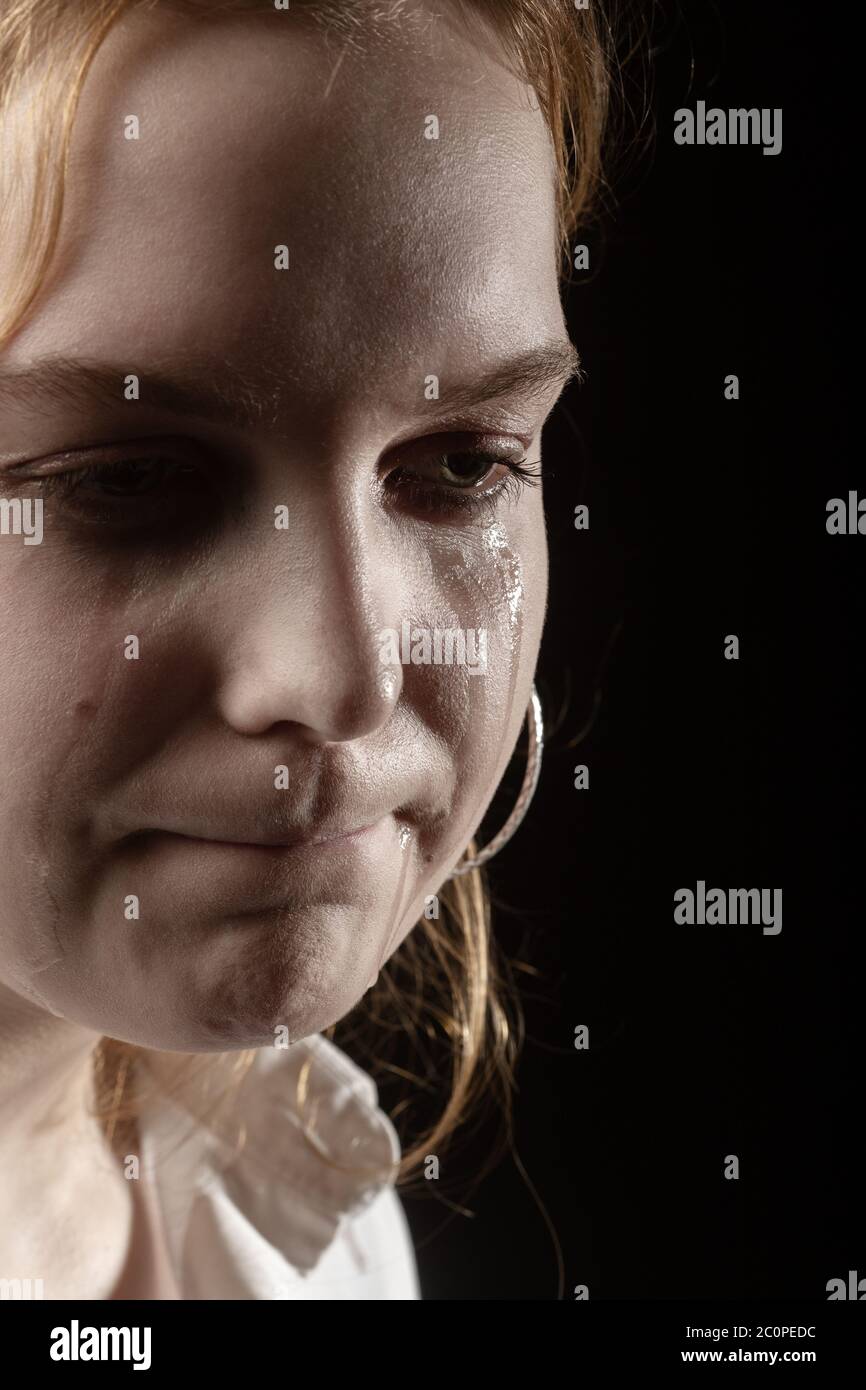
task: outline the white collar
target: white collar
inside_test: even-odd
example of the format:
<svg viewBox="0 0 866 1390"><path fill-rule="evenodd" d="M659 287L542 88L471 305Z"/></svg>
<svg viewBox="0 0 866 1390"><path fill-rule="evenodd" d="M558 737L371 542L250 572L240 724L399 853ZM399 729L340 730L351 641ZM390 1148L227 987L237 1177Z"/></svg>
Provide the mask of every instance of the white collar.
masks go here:
<svg viewBox="0 0 866 1390"><path fill-rule="evenodd" d="M174 1097L159 1094L143 1104L139 1122L143 1179L154 1184L168 1249L182 1298L285 1298L287 1281L311 1272L333 1241L344 1219L360 1212L395 1180L401 1153L399 1138L388 1116L380 1109L373 1079L323 1036L315 1035L285 1048L261 1048L241 1084L231 1082L232 1055L213 1057L214 1099L228 1086L233 1098L208 1125L190 1111L183 1087ZM147 1067L156 1078L171 1081L177 1077L178 1055L150 1053Z"/></svg>

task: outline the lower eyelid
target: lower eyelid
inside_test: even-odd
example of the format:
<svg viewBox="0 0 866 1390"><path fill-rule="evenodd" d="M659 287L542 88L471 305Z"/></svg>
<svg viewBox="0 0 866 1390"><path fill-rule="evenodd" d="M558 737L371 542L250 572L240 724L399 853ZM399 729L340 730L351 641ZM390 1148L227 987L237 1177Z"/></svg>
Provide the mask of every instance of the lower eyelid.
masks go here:
<svg viewBox="0 0 866 1390"><path fill-rule="evenodd" d="M440 485L427 486L414 482L400 483L399 490L405 503L423 513L445 515L468 514L485 508L493 514L501 501L510 493L516 501L527 485L527 481L510 469L500 480L491 487L481 490Z"/></svg>

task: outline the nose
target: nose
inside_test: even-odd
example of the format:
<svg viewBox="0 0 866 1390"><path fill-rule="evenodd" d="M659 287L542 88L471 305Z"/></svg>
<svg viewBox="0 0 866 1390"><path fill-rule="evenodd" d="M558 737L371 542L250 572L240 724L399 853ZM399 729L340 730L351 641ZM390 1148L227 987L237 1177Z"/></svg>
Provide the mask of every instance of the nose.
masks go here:
<svg viewBox="0 0 866 1390"><path fill-rule="evenodd" d="M258 528L255 540L243 542L243 555L232 568L233 580L224 598L230 613L229 640L222 656L218 703L222 716L233 729L247 735L263 734L278 724L291 724L310 742L343 742L371 734L388 722L402 690L402 668L390 661L381 633L400 624L393 616L399 603L400 585L390 550L364 497L337 499L330 490L292 509L288 527L279 531L267 520Z"/></svg>

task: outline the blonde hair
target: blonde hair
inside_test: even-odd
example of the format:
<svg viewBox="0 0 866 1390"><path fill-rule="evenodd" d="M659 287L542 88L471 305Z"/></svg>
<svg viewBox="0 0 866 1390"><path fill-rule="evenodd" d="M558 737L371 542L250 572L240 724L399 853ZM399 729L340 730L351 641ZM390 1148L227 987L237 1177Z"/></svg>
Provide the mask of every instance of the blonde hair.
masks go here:
<svg viewBox="0 0 866 1390"><path fill-rule="evenodd" d="M438 1041L450 1054L452 1071L449 1099L433 1128L403 1154L399 1176L404 1179L464 1121L481 1095L495 1093L509 1130L514 1065L521 1041L522 1017L509 966L499 959L491 937L489 900L481 873L475 870L440 889L441 917L421 920L382 971L377 984L347 1018L325 1032L353 1052L368 1051L376 1080L401 1078L410 1086L430 1089L430 1083L404 1069L392 1054L408 1036L418 1056ZM205 19L274 9L273 0L73 0L4 0L0 23L0 124L24 120L36 158L10 157L5 169L6 195L0 199L0 247L16 246L11 268L13 288L0 308L0 350L23 323L48 279L60 230L71 133L81 92L92 62L110 29L129 12L159 8ZM466 21L485 20L496 31L514 68L534 89L551 134L556 158L559 246L568 263L570 238L605 199L604 140L610 124L615 45L611 24L599 18L599 2L578 10L570 0L461 0L460 12ZM103 1037L94 1054L95 1103L109 1140L119 1153L125 1152L142 1099L139 1084L148 1050ZM386 38L404 7L400 0L294 0L292 11L359 48L373 35ZM236 1055L231 1069L241 1080L253 1061L255 1051ZM391 1110L394 1120L412 1108L411 1095L405 1094ZM205 1071L211 1059L206 1054L189 1059L188 1072Z"/></svg>

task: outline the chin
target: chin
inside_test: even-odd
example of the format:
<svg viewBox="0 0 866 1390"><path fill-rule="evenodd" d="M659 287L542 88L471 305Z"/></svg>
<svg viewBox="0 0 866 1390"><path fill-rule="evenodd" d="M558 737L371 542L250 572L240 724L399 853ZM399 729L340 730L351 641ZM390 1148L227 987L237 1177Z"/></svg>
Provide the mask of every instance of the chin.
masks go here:
<svg viewBox="0 0 866 1390"><path fill-rule="evenodd" d="M104 970L87 973L95 982L83 1000L61 1010L63 1016L116 1039L144 1047L176 1052L217 1052L288 1044L331 1027L351 1011L376 979L392 931L388 919L371 921L369 913L341 905L327 905L297 913L275 912L213 921L206 932L188 922L182 933L155 932L130 959L120 961L112 951L114 979Z"/></svg>

